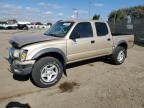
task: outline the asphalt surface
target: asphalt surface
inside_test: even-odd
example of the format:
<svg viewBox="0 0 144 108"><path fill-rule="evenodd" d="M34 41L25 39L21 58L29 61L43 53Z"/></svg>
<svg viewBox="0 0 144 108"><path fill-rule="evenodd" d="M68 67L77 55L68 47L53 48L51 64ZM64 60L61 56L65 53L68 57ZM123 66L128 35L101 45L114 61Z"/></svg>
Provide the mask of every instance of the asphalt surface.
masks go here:
<svg viewBox="0 0 144 108"><path fill-rule="evenodd" d="M37 87L32 84L28 77L24 77L14 76L9 71L9 65L7 61L8 53L7 48L11 47L8 42L10 38L14 35L32 34L34 33L45 32L40 30L38 31L0 31L0 108L4 108L10 106L24 106L27 108L31 107L32 108L144 108L144 47L139 46L135 45L132 49L128 50L128 57L125 62L121 65L117 66L110 64L109 60L105 60L101 58L89 60L83 62L79 62L68 66L67 72L68 76L66 77L64 76L58 84L54 86L49 88L43 89Z"/></svg>

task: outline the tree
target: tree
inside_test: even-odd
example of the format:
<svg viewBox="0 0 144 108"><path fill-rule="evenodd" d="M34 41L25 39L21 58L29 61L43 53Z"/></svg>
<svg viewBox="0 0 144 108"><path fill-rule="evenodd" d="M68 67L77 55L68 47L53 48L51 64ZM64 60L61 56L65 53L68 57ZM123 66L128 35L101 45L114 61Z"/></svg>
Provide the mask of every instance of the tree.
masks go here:
<svg viewBox="0 0 144 108"><path fill-rule="evenodd" d="M127 14L127 15L131 15L132 17L137 19L138 18L144 18L144 6L136 6L134 7L128 8L125 10Z"/></svg>
<svg viewBox="0 0 144 108"><path fill-rule="evenodd" d="M114 23L120 21L126 21L127 19L127 15L124 11L120 10L115 11L111 12L109 16L108 21L114 21Z"/></svg>
<svg viewBox="0 0 144 108"><path fill-rule="evenodd" d="M134 19L143 18L144 18L144 6L134 6L136 7L125 8L113 11L109 14L108 21L116 21L127 20L127 17L130 16Z"/></svg>
<svg viewBox="0 0 144 108"><path fill-rule="evenodd" d="M100 15L99 14L95 14L92 19L95 20L99 20L100 19Z"/></svg>

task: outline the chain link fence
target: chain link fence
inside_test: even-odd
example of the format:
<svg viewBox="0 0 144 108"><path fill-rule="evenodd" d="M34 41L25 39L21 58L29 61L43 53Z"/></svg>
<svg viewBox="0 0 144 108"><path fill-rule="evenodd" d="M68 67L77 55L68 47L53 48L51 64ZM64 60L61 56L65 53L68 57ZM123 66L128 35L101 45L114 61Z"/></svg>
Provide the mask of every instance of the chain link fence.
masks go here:
<svg viewBox="0 0 144 108"><path fill-rule="evenodd" d="M144 44L144 18L139 18L141 19L134 19L130 22L126 21L122 20L124 21L115 21L117 22L112 21L108 21L109 24L111 29L111 32L115 34L115 33L126 34L133 34L135 37L135 43L138 44Z"/></svg>

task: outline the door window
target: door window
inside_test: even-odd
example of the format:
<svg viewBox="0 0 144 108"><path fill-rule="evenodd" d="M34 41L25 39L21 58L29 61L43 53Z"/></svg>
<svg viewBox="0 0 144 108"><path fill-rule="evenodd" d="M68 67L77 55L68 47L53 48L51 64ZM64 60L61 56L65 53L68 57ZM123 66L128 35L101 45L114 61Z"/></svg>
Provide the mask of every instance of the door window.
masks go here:
<svg viewBox="0 0 144 108"><path fill-rule="evenodd" d="M97 35L98 36L106 36L108 33L108 29L106 24L101 22L96 22L95 24Z"/></svg>
<svg viewBox="0 0 144 108"><path fill-rule="evenodd" d="M92 37L93 35L91 24L92 23L86 22L82 22L78 24L77 24L73 31L71 35L71 37L76 38L83 38Z"/></svg>

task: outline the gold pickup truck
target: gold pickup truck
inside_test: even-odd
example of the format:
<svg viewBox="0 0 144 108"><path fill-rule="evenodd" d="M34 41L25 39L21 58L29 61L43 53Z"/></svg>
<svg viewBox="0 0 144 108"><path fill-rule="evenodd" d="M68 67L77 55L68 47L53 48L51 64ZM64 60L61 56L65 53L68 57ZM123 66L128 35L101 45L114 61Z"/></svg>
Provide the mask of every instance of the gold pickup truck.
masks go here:
<svg viewBox="0 0 144 108"><path fill-rule="evenodd" d="M66 65L70 63L76 62L88 59L103 56L110 57L114 64L118 65L122 64L127 56L127 50L128 48L132 48L134 44L134 36L132 35L126 35L114 34L116 35L111 34L110 28L109 27L107 23L102 21L87 21L69 20L67 21L60 21L56 23L47 31L43 34L39 34L31 36L27 36L13 37L10 41L11 46L12 46L9 51L9 61L11 69L13 74L24 75L30 75L30 77L33 83L38 86L43 88L51 86L57 83L61 78L64 72L65 75L66 73Z"/></svg>

